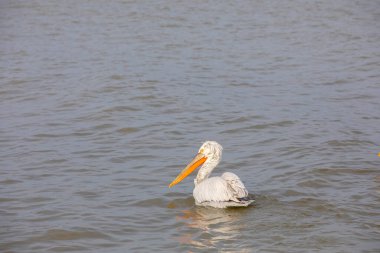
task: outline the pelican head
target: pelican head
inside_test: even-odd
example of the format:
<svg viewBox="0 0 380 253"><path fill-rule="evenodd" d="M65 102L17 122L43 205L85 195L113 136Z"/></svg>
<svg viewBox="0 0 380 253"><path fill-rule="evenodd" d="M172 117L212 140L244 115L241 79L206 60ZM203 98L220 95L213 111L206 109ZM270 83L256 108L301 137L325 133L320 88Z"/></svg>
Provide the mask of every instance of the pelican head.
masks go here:
<svg viewBox="0 0 380 253"><path fill-rule="evenodd" d="M221 145L214 141L205 141L200 148L197 155L195 157L177 177L173 180L169 186L170 187L174 186L180 182L189 175L197 168L202 165L202 167L209 168L203 173L207 175L204 175L201 172L197 175L201 174L202 178L209 175L211 172L217 165L221 159L222 155L222 151L223 149Z"/></svg>
<svg viewBox="0 0 380 253"><path fill-rule="evenodd" d="M207 141L203 143L198 152L199 153L203 154L209 161L212 160L216 161L217 159L219 162L222 156L222 150L223 150L222 146L218 143L214 141Z"/></svg>

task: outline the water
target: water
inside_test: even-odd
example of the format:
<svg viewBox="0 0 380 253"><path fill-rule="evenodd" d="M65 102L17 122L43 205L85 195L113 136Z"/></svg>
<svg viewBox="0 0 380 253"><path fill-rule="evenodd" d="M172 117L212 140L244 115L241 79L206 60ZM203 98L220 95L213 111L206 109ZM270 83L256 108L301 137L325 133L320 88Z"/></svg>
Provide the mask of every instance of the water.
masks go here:
<svg viewBox="0 0 380 253"><path fill-rule="evenodd" d="M0 194L0 248L2 252L297 252L379 252L380 226L380 159L377 155L380 150L380 60L379 1L99 1L0 1L0 147ZM222 210L196 207L192 196L193 176L171 189L166 187L192 158L204 140L216 140L224 146L223 160L214 174L230 171L240 176L251 193L257 197L256 205L250 208Z"/></svg>

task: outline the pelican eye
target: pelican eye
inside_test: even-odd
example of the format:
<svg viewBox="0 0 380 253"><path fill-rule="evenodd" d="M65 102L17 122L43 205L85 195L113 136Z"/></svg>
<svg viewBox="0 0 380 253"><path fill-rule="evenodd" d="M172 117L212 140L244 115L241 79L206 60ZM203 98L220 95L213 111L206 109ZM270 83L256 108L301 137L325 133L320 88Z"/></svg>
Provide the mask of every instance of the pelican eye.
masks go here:
<svg viewBox="0 0 380 253"><path fill-rule="evenodd" d="M204 150L203 148L199 150L199 153L203 154Z"/></svg>

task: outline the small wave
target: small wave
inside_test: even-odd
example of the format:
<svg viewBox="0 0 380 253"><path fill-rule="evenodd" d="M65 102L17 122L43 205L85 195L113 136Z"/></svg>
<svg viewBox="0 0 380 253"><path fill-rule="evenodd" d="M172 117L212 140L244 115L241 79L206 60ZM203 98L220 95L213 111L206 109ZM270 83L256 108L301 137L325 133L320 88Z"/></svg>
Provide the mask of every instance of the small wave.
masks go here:
<svg viewBox="0 0 380 253"><path fill-rule="evenodd" d="M317 168L313 170L313 173L323 175L330 175L349 174L359 175L368 174L373 174L378 173L378 170L369 168Z"/></svg>
<svg viewBox="0 0 380 253"><path fill-rule="evenodd" d="M137 132L140 130L138 128L130 127L123 127L125 128L121 128L117 130L119 133L126 134Z"/></svg>
<svg viewBox="0 0 380 253"><path fill-rule="evenodd" d="M149 199L138 201L133 204L134 206L143 207L166 207L166 205L165 201L161 198L152 198L154 199Z"/></svg>
<svg viewBox="0 0 380 253"><path fill-rule="evenodd" d="M34 240L44 241L57 240L69 240L90 239L108 239L111 237L103 233L93 230L84 230L80 231L59 229L49 229L44 235L34 238Z"/></svg>

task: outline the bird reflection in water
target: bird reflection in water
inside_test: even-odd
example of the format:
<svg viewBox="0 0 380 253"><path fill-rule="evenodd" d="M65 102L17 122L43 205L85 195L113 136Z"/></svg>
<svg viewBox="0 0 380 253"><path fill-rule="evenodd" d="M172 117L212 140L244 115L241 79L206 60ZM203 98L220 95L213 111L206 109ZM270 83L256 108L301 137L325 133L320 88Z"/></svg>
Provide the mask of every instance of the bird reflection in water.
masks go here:
<svg viewBox="0 0 380 253"><path fill-rule="evenodd" d="M221 248L228 249L232 249L239 245L239 251L245 251L245 249L241 248L241 235L246 223L244 218L249 209L236 208L222 209L199 207L193 207L193 208L182 210L182 214L176 216L176 220L185 222L186 227L181 227L180 235L176 238L181 244L194 246L198 248L221 249Z"/></svg>

